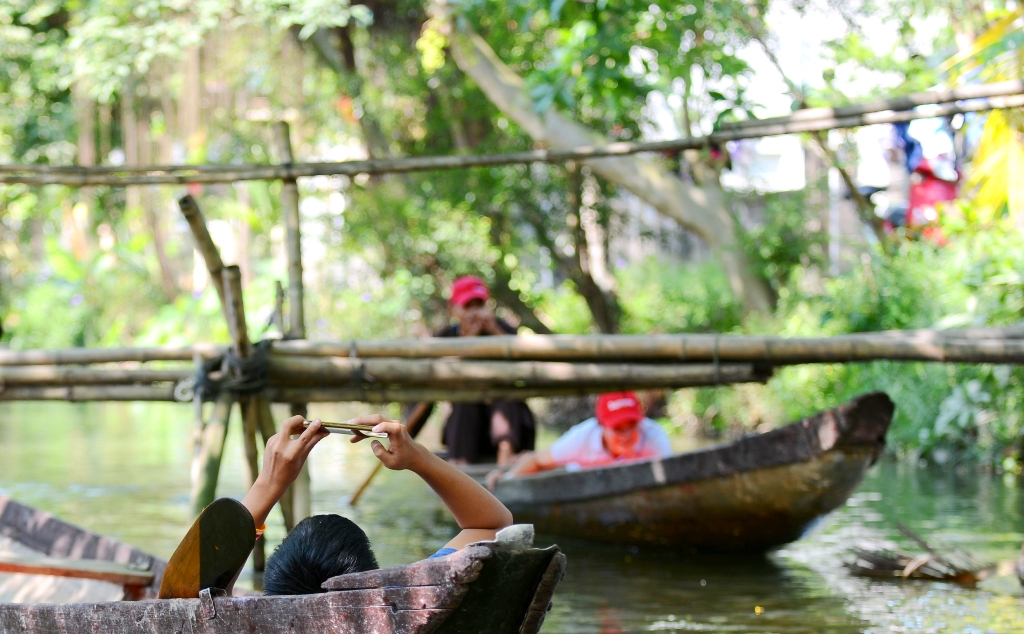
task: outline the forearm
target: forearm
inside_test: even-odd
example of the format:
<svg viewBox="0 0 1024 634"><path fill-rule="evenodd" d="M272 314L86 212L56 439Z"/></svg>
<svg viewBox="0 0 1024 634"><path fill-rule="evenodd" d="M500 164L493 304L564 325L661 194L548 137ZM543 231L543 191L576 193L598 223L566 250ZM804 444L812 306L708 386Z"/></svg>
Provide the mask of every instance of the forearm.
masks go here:
<svg viewBox="0 0 1024 634"><path fill-rule="evenodd" d="M527 475L554 468L558 466L551 457L549 450L544 450L537 452L531 452L524 455L507 471L505 477L514 477L522 475Z"/></svg>
<svg viewBox="0 0 1024 634"><path fill-rule="evenodd" d="M420 457L411 469L425 481L442 500L462 529L485 529L498 530L513 524L513 517L506 507L486 489L467 475L420 446Z"/></svg>
<svg viewBox="0 0 1024 634"><path fill-rule="evenodd" d="M273 507L279 500L284 491L278 492L276 488L261 475L240 502L249 511L253 518L256 528L264 525Z"/></svg>

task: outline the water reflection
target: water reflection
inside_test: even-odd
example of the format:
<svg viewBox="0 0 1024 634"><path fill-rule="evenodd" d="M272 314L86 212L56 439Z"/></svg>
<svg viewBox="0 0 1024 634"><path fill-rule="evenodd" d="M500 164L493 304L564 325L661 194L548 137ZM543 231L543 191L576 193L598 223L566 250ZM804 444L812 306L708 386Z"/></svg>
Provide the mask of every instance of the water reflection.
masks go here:
<svg viewBox="0 0 1024 634"><path fill-rule="evenodd" d="M555 606L544 628L546 632L582 633L643 631L784 633L823 632L1024 632L1024 598L1008 567L975 590L928 582L888 583L849 576L840 562L850 544L867 539L902 541L895 524L899 519L929 539L960 546L991 562L1015 559L1023 539L1024 500L1016 479L952 470L927 470L880 463L845 507L828 517L808 537L764 557L694 557L668 551L598 545L561 538L541 537L539 541L557 542L569 555L569 571L555 598ZM96 404L30 403L0 405L0 490L30 504L167 558L189 523L188 506L191 410L175 404ZM375 463L368 449L331 436L313 451L314 512L341 512L358 522L369 534L382 565L403 564L431 554L458 530L430 490L415 475L384 471L356 509L347 505L348 498ZM245 489L235 413L219 489L222 495L241 496ZM313 408L310 415L336 419L370 408ZM268 521L271 549L284 532L277 512ZM426 429L423 439L436 442L437 428Z"/></svg>

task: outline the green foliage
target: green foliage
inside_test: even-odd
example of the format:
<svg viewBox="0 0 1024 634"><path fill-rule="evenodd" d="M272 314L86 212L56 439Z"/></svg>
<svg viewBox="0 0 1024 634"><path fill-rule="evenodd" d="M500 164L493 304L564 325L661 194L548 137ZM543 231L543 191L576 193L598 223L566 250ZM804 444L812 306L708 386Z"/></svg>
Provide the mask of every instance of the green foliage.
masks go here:
<svg viewBox="0 0 1024 634"><path fill-rule="evenodd" d="M705 94L707 113L713 120L735 108L748 109L742 78L748 65L735 53L749 41L744 21L765 11L766 2L673 3L626 0L615 2L495 2L491 0L473 0L462 3L463 14L479 28L505 61L524 74L539 112L556 105L587 124L624 139L638 134L648 92L656 88L670 93L679 89L688 97L694 84L710 81L718 88Z"/></svg>
<svg viewBox="0 0 1024 634"><path fill-rule="evenodd" d="M733 296L726 278L720 267L711 262L691 263L675 263L657 258L653 258L626 268L619 276L622 296L627 299L623 327L623 333L728 332L734 331L740 326L742 307Z"/></svg>
<svg viewBox="0 0 1024 634"><path fill-rule="evenodd" d="M819 229L817 220L807 220L807 191L801 191L756 196L752 194L741 196L737 202L746 202L742 198L761 198L756 203L763 205L763 217L760 222L749 228L741 230L740 243L760 276L767 281L777 295L789 283L793 275L798 269L822 265L824 261L824 244L827 236Z"/></svg>

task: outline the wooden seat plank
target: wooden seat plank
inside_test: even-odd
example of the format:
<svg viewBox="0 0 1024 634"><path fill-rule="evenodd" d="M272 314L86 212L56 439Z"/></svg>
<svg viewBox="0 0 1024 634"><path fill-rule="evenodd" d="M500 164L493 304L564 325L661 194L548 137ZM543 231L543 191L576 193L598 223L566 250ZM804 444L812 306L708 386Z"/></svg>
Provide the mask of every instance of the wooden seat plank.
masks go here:
<svg viewBox="0 0 1024 634"><path fill-rule="evenodd" d="M128 587L145 587L151 584L155 575L147 570L141 570L124 565L107 561L57 558L52 557L0 554L0 572L77 578L104 581Z"/></svg>

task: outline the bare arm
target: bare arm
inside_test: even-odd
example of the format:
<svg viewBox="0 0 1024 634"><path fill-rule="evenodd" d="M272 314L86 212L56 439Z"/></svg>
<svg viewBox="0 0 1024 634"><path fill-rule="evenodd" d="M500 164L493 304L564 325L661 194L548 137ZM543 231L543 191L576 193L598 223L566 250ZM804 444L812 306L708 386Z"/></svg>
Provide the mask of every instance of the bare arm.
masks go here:
<svg viewBox="0 0 1024 634"><path fill-rule="evenodd" d="M506 473L504 477L513 477L535 473L556 468L560 465L553 458L549 449L545 449L535 452L529 452L520 457Z"/></svg>
<svg viewBox="0 0 1024 634"><path fill-rule="evenodd" d="M258 528L264 524L272 509L298 475L312 448L321 440L329 435L317 419L304 429L305 419L301 416L295 416L283 421L280 432L268 439L264 455L263 470L240 503L249 510ZM293 440L292 435L299 435Z"/></svg>
<svg viewBox="0 0 1024 634"><path fill-rule="evenodd" d="M410 470L420 476L438 495L451 513L462 530L456 537L449 541L446 547L458 549L472 542L493 539L497 531L512 524L512 515L504 505L482 486L465 474L436 456L410 437L404 425L377 415L359 417L352 422L359 424L373 424L375 432L387 432L390 447L385 448L381 442L374 440L371 444L372 451L386 467L393 470ZM351 442L359 442L367 437L358 435Z"/></svg>
<svg viewBox="0 0 1024 634"><path fill-rule="evenodd" d="M497 481L501 479L518 477L556 468L560 466L552 457L550 450L547 449L535 452L526 452L506 471L496 469L487 474L486 479L487 487L493 491L497 485Z"/></svg>

